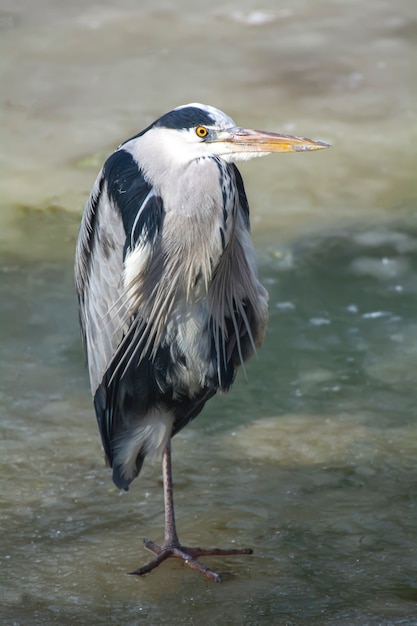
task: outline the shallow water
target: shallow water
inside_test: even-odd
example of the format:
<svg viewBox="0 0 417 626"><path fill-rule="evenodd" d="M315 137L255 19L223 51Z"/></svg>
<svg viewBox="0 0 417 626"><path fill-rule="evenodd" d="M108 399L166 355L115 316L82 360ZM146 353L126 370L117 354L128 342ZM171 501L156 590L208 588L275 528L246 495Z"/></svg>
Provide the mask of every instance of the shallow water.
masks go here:
<svg viewBox="0 0 417 626"><path fill-rule="evenodd" d="M416 419L417 339L416 308L417 278L415 59L416 10L414 0L390 2L295 1L283 8L271 2L214 3L197 11L194 3L131 2L61 3L4 0L0 22L8 93L1 105L3 178L0 205L0 403L2 502L1 616L3 624L162 624L417 625L417 423ZM195 99L223 107L240 124L307 135L333 143L333 149L319 154L272 157L243 165L263 281L270 293L270 322L265 344L227 395L214 398L194 423L173 440L175 495L180 538L188 545L253 546L254 555L203 561L224 574L223 585L206 582L180 564L168 562L141 581L125 574L148 560L141 541L145 535L159 542L164 528L159 464L148 463L127 494L115 490L102 458L79 337L71 270L81 207L104 157L118 143L171 107Z"/></svg>
<svg viewBox="0 0 417 626"><path fill-rule="evenodd" d="M205 560L225 574L223 586L205 582L179 564L167 563L143 581L125 575L148 558L140 545L143 535L161 540L163 520L159 465L149 463L127 494L115 490L103 462L80 349L72 284L72 251L78 220L34 212L21 218L31 234L20 239L43 249L63 235L64 244L48 258L29 259L5 253L2 257L1 303L2 387L1 395L2 437L1 473L4 485L2 511L4 559L2 565L6 624L62 623L137 623L142 616L156 624L184 623L271 624L416 624L417 426L415 412L416 399L417 327L415 320L417 227L409 221L371 230L353 229L301 240L279 254L270 246L261 251L261 273L271 295L271 319L265 346L247 368L247 381L242 374L229 395L214 399L195 422L174 441L175 493L180 534L186 544L253 546L254 556Z"/></svg>

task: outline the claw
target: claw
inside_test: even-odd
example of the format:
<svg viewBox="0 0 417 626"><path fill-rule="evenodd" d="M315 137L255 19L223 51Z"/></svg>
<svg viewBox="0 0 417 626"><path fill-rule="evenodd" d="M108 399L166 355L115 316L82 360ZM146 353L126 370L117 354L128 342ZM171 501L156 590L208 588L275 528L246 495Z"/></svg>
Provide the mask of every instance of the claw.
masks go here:
<svg viewBox="0 0 417 626"><path fill-rule="evenodd" d="M185 565L200 573L207 578L216 582L222 582L222 578L220 574L206 567L199 562L197 558L203 556L220 556L243 555L252 554L253 550L248 548L238 549L221 549L217 548L209 549L194 548L182 546L179 543L174 545L160 546L147 539L144 539L145 548L156 554L156 557L146 565L128 573L132 575L142 576L147 574L157 567L164 561L169 558L177 558L183 561Z"/></svg>

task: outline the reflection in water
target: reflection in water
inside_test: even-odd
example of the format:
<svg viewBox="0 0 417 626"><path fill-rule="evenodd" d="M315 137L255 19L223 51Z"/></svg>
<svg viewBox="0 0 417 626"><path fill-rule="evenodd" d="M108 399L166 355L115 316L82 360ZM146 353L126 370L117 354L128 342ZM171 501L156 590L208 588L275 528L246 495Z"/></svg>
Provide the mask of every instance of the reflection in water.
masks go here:
<svg viewBox="0 0 417 626"><path fill-rule="evenodd" d="M64 238L67 244L32 262L19 255L3 254L0 289L2 362L1 387L2 440L1 473L5 487L2 514L4 557L2 568L6 624L111 623L136 624L142 616L156 624L206 623L255 624L413 624L417 595L415 584L416 470L415 372L417 359L415 318L417 235L407 223L300 240L289 251L277 251L269 241L261 255L261 272L271 294L271 319L266 344L228 395L216 398L192 426L174 440L174 470L178 523L184 541L208 545L221 538L222 544L254 546L254 556L209 562L226 574L223 586L209 584L176 563L168 563L140 582L125 574L145 561L140 539L148 534L157 541L164 525L159 464L148 463L141 478L127 494L116 491L102 460L79 339L72 283L72 252L78 221L61 215L28 214L23 218L28 231L19 242L44 251L51 241ZM392 260L392 272L374 270Z"/></svg>

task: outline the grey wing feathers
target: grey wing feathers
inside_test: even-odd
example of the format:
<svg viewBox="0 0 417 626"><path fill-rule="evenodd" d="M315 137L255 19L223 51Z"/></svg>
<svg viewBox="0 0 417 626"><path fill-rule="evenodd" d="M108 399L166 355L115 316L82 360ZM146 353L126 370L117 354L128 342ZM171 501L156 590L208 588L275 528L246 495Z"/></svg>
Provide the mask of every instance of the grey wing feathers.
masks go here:
<svg viewBox="0 0 417 626"><path fill-rule="evenodd" d="M75 273L76 277L76 285L79 302L81 326L88 364L92 394L94 394L106 371L119 344L127 330L129 323L129 315L123 300L123 252L126 236L121 217L107 193L107 183L102 170L95 184L83 216L77 248Z"/></svg>
<svg viewBox="0 0 417 626"><path fill-rule="evenodd" d="M114 468L114 480L119 487L126 488L132 479L119 476L120 462L114 463L114 451L120 436L125 431L125 425L137 419L148 411L147 398L152 398L154 393L147 383L151 378L144 369L141 373L134 365L125 377L126 358L132 353L131 344L136 336L137 324L146 334L146 324L142 324L139 311L133 306L129 296L129 277L126 268L134 251L134 267L146 271L147 264L152 255L152 243L158 235L162 218L162 204L150 185L145 180L138 164L123 147L109 157L97 179L84 212L77 245L75 271L80 320L90 377L91 389L103 446L109 463ZM142 385L144 392L138 399L138 406L131 406L130 399L132 391L137 398L137 376L143 379ZM134 471L139 471L143 455L139 454Z"/></svg>

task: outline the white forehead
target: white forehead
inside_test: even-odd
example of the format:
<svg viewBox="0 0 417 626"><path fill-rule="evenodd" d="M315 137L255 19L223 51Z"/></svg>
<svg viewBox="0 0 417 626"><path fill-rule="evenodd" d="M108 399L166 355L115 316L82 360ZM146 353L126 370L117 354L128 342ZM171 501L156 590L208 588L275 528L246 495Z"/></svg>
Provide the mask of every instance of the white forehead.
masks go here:
<svg viewBox="0 0 417 626"><path fill-rule="evenodd" d="M194 102L184 105L178 106L173 110L179 110L184 108L191 107L198 108L210 115L215 121L214 126L224 128L228 128L236 126L236 125L232 118L219 109L210 105L199 103Z"/></svg>

